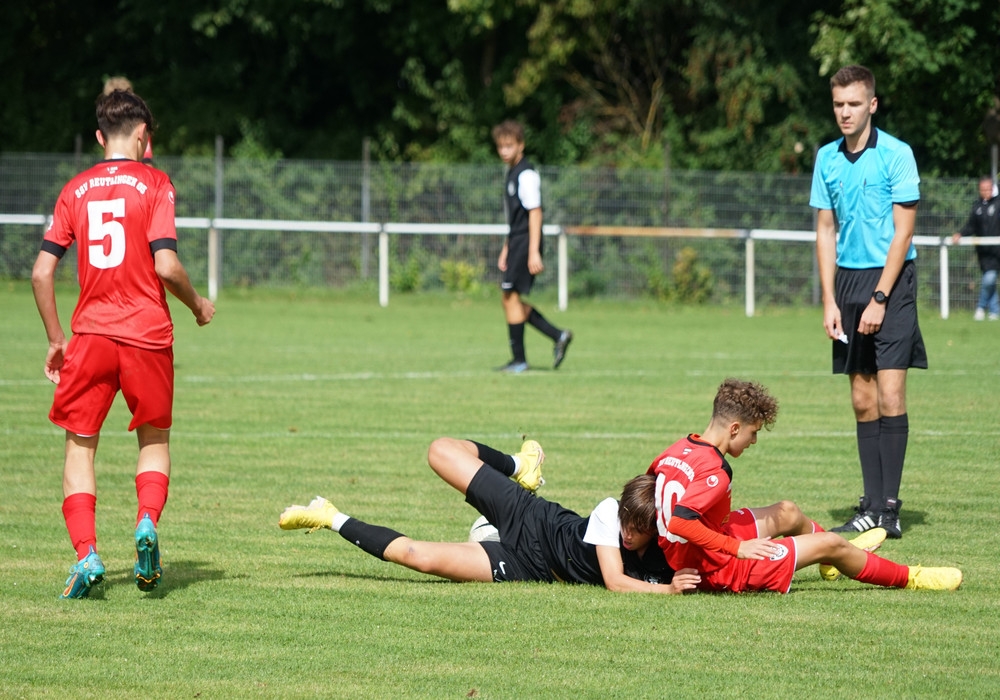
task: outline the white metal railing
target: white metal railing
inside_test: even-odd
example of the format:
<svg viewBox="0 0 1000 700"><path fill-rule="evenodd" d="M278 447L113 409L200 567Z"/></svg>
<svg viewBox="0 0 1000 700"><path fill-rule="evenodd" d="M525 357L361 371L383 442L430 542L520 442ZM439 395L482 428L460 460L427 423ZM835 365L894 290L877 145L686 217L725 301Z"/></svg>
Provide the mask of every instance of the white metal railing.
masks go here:
<svg viewBox="0 0 1000 700"><path fill-rule="evenodd" d="M383 223L361 222L331 222L195 217L177 217L176 226L181 229L199 229L208 231L208 295L213 301L218 297L221 274L221 254L219 230L263 230L288 232L365 233L378 235L379 263L379 304L384 307L389 304L389 235L426 234L505 235L508 229L505 225ZM815 241L815 233L811 231L756 229L660 228L652 227L584 227L545 225L542 234L557 238L557 265L558 309L565 311L568 307L569 261L567 240L569 235L716 238L742 238L745 242L745 313L749 318L755 314L755 241L760 240L811 243ZM949 293L948 251L951 246L1000 245L1000 237L988 238L963 237L956 245L950 237L914 236L915 246L937 247L939 251L940 316L946 320L949 316ZM51 221L51 215L0 214L0 225L34 225L47 228Z"/></svg>

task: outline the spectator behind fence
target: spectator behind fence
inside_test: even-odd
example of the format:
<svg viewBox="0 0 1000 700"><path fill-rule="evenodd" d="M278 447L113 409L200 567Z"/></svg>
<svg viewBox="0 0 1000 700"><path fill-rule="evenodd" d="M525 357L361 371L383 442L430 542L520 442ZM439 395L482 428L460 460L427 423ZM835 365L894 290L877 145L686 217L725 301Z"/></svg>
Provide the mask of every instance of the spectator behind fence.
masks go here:
<svg viewBox="0 0 1000 700"><path fill-rule="evenodd" d="M961 230L953 235L952 240L956 244L963 236L986 237L1000 237L1000 199L996 185L991 176L983 176L978 183L979 196L972 208L967 221ZM976 245L976 251L982 275L980 294L974 316L975 321L981 321L988 317L992 321L1000 320L1000 298L997 291L997 277L1000 270L1000 245Z"/></svg>

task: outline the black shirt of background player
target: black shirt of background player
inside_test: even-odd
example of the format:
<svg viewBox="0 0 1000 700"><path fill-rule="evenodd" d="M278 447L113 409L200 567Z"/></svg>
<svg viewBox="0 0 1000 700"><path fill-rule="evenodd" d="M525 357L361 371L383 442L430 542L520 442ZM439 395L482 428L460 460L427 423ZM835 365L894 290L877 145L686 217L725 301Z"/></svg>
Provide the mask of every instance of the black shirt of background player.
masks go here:
<svg viewBox="0 0 1000 700"><path fill-rule="evenodd" d="M519 194L519 177L523 172L534 169L533 165L526 158L522 158L519 162L508 170L506 175L504 199L504 209L509 230L508 241L520 236L529 236L529 214L522 204ZM543 252L544 236L539 243L539 254Z"/></svg>

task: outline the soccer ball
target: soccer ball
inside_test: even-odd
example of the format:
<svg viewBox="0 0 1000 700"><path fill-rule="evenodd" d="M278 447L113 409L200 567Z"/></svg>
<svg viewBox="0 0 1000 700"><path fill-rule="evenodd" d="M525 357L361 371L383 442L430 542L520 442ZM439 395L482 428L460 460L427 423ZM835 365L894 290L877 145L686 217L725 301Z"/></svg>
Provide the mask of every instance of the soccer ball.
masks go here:
<svg viewBox="0 0 1000 700"><path fill-rule="evenodd" d="M481 516L475 520L470 529L469 538L469 542L482 542L487 541L496 542L500 541L499 533L496 527L491 524L485 516Z"/></svg>

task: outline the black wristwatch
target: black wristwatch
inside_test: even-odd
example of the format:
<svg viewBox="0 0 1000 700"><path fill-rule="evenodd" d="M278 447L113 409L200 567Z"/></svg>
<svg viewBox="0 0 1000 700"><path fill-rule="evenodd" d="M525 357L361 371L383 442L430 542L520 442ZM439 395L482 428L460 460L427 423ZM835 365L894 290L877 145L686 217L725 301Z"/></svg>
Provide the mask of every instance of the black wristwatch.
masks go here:
<svg viewBox="0 0 1000 700"><path fill-rule="evenodd" d="M873 294L872 298L873 298L876 303L881 304L885 304L888 300L888 296L881 291L876 290Z"/></svg>

